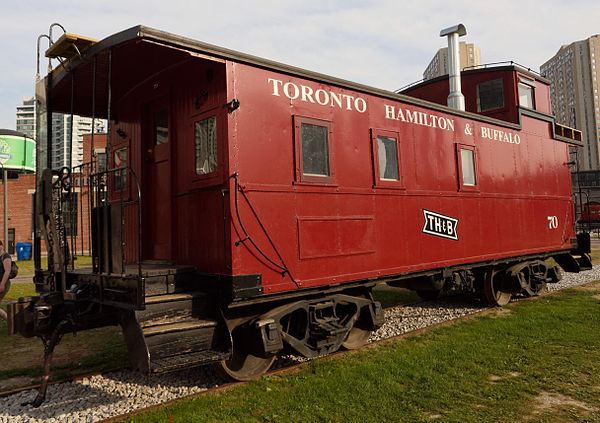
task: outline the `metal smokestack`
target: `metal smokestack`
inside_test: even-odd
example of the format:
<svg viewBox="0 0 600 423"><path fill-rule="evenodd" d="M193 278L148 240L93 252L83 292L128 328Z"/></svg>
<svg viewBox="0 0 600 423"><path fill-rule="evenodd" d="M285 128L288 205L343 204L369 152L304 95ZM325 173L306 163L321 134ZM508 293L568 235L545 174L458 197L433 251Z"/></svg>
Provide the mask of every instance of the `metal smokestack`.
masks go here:
<svg viewBox="0 0 600 423"><path fill-rule="evenodd" d="M459 44L459 37L466 35L467 31L463 24L458 24L458 25L443 29L440 33L440 37L447 36L448 42L448 56L449 78L449 94L447 102L449 107L464 111L465 109L465 100L461 90L460 67Z"/></svg>

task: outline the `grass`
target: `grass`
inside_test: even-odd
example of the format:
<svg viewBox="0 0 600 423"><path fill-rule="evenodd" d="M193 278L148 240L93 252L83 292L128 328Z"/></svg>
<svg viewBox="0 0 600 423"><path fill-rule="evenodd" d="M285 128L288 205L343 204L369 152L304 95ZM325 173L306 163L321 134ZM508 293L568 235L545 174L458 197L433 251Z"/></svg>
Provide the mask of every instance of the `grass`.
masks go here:
<svg viewBox="0 0 600 423"><path fill-rule="evenodd" d="M116 327L108 327L81 332L75 337L67 334L56 348L53 361L52 373L53 381L89 371L99 371L126 365L128 361L126 349L120 329ZM36 338L28 339L17 336L8 337L7 333L6 322L0 320L0 344L3 354L12 359L0 361L0 391L11 389L21 386L38 383L42 373L43 348L40 340ZM385 287L377 287L374 292L375 298L386 307L415 301L419 298L412 292L404 289ZM13 283L4 301L16 300L20 297L36 295L33 283L29 282ZM29 269L33 275L34 267L32 261L20 261L20 276L26 275ZM79 258L78 265L91 265L91 261L87 258ZM45 265L45 257L42 264Z"/></svg>
<svg viewBox="0 0 600 423"><path fill-rule="evenodd" d="M358 352L309 362L298 371L264 377L260 381L183 401L130 418L134 422L242 421L247 422L371 422L389 421L398 422L508 422L523 421L546 422L600 422L600 283L593 288L571 290L529 301L517 303L491 313L455 324L436 328L425 333L387 342Z"/></svg>
<svg viewBox="0 0 600 423"><path fill-rule="evenodd" d="M380 302L384 308L392 307L397 305L413 303L420 300L416 292L401 288L396 288L385 285L378 285L373 290L373 295L375 300Z"/></svg>
<svg viewBox="0 0 600 423"><path fill-rule="evenodd" d="M99 371L121 367L127 363L127 352L119 328L115 327L106 327L87 331L75 335L67 334L56 348L53 359L52 374L52 380L59 380L90 371ZM6 321L0 320L0 343L4 360L0 361L0 391L38 383L43 372L43 344L38 338L24 338L20 336L7 336Z"/></svg>
<svg viewBox="0 0 600 423"><path fill-rule="evenodd" d="M128 362L126 349L119 327L107 327L82 332L74 336L67 333L55 350L52 369L52 380L59 380L90 371L100 371L124 366ZM43 344L38 338L24 338L20 336L8 336L6 322L0 319L0 350L5 360L0 360L0 392L6 390L38 383L43 372ZM9 301L18 299L19 297L36 295L35 288L32 282L13 282L4 300ZM20 275L23 268L28 269L27 264L31 264L31 273L33 273L33 265L31 261L19 261Z"/></svg>
<svg viewBox="0 0 600 423"><path fill-rule="evenodd" d="M53 379L67 378L71 376L89 371L97 371L122 366L127 363L126 350L119 327L108 327L82 332L76 336L66 335L55 351L53 370ZM19 336L7 337L6 322L0 320L0 350L3 356L11 359L0 361L0 392L5 390L38 382L42 372L43 347L39 339L26 339ZM419 298L414 292L403 289L384 286L375 287L374 296L385 307L415 302ZM36 295L33 283L14 282L5 300L8 301L18 299L18 297ZM19 261L20 277L33 273L33 261ZM87 257L79 257L76 266L81 267L91 266L91 259ZM600 250L596 250L597 259L600 259ZM312 362L309 366L320 366ZM42 265L46 266L45 257ZM332 417L328 420L337 420ZM230 417L234 420L238 417Z"/></svg>
<svg viewBox="0 0 600 423"><path fill-rule="evenodd" d="M19 269L19 276L33 275L35 270L34 261L32 260L21 260L17 262ZM92 256L77 256L75 262L75 268L92 267ZM41 267L46 270L47 267L47 257L41 257Z"/></svg>

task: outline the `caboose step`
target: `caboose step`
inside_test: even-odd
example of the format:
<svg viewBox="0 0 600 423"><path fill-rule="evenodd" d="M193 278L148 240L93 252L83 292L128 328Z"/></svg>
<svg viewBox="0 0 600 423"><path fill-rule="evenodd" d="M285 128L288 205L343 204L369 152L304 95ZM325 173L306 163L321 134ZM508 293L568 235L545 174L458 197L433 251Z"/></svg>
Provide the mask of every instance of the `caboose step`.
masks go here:
<svg viewBox="0 0 600 423"><path fill-rule="evenodd" d="M195 329L204 328L213 328L217 326L217 322L213 320L195 320L187 320L183 322L172 323L153 326L148 328L144 328L144 336L146 337L158 335L163 335L169 333L173 333L187 331Z"/></svg>
<svg viewBox="0 0 600 423"><path fill-rule="evenodd" d="M195 320L208 313L209 306L205 293L201 292L183 293L160 295L146 298L146 309L136 312L137 319L141 326L145 328L158 325L163 325L191 320Z"/></svg>
<svg viewBox="0 0 600 423"><path fill-rule="evenodd" d="M168 357L150 361L150 373L163 373L182 369L207 364L229 358L230 354L227 352L212 350L204 350L206 351L195 352Z"/></svg>
<svg viewBox="0 0 600 423"><path fill-rule="evenodd" d="M131 312L124 312L121 324L133 367L145 373L154 373L170 371L220 360L231 349L229 333L217 310L206 299L206 294L201 292L181 293L160 295L146 299L146 310Z"/></svg>
<svg viewBox="0 0 600 423"><path fill-rule="evenodd" d="M582 253L580 257L576 257L576 259L579 265L581 271L582 270L590 270L593 268L593 264L592 264L590 255L586 253Z"/></svg>
<svg viewBox="0 0 600 423"><path fill-rule="evenodd" d="M555 260L560 266L564 271L569 272L578 273L579 271L592 269L592 263L589 254L585 253L579 255L567 254L563 254L552 256Z"/></svg>
<svg viewBox="0 0 600 423"><path fill-rule="evenodd" d="M196 269L192 266L171 264L171 262L154 260L155 261L144 261L141 265L141 270L144 281L146 297L157 295L169 294L186 291L192 287L196 276ZM128 265L125 270L126 274L137 275L139 271L138 266Z"/></svg>
<svg viewBox="0 0 600 423"><path fill-rule="evenodd" d="M203 293L185 292L181 292L179 293L167 294L156 296L147 297L145 302L147 306L149 304L164 303L178 301L182 301L191 300L198 296L204 295Z"/></svg>

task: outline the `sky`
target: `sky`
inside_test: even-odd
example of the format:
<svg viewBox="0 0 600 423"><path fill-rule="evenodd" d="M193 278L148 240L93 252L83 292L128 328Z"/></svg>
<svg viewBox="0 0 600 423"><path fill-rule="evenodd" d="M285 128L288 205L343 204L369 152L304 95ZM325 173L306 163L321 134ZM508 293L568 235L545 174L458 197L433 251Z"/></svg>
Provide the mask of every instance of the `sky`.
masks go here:
<svg viewBox="0 0 600 423"><path fill-rule="evenodd" d="M446 39L439 36L440 30L461 23L467 27L467 35L460 40L474 43L480 48L483 63L513 61L536 70L557 52L560 46L600 33L600 1L594 0L493 0L455 0L449 1L419 0L294 0L197 1L187 0L105 0L92 2L83 0L2 0L0 6L2 21L0 28L0 128L15 129L16 107L24 97L33 95L36 66L36 41L39 34L47 34L51 23L58 22L69 32L100 39L136 25L141 24L246 53L379 88L394 90L421 79L424 70L438 49L447 45ZM52 34L56 40L62 31L55 27ZM47 61L42 56L42 73L46 71ZM42 52L48 47L42 40Z"/></svg>

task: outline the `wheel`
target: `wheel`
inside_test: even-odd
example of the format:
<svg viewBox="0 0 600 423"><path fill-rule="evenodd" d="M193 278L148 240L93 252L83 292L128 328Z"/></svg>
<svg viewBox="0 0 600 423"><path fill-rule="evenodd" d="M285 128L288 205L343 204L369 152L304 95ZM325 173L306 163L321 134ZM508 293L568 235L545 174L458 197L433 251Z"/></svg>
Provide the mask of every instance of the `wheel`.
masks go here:
<svg viewBox="0 0 600 423"><path fill-rule="evenodd" d="M417 295L422 299L425 300L434 300L438 298L439 298L441 291L439 290L416 290Z"/></svg>
<svg viewBox="0 0 600 423"><path fill-rule="evenodd" d="M532 278L530 278L528 282L527 288L523 290L523 295L527 297L537 296L539 295L546 290L546 282L544 281L537 281Z"/></svg>
<svg viewBox="0 0 600 423"><path fill-rule="evenodd" d="M485 298L490 306L503 306L509 303L512 296L510 292L504 292L500 290L500 278L498 277L499 273L492 268L485 273L485 277L483 285L483 290Z"/></svg>
<svg viewBox="0 0 600 423"><path fill-rule="evenodd" d="M257 380L265 373L266 373L274 361L276 357L272 356L267 358L258 357L249 353L234 350L231 359L219 361L216 365L218 370L225 374L227 376L238 381L246 381Z"/></svg>
<svg viewBox="0 0 600 423"><path fill-rule="evenodd" d="M537 261L530 264L526 270L529 270L524 273L527 279L527 287L523 290L523 294L528 297L537 296L546 290L546 283L548 272L548 268L545 263L540 261Z"/></svg>
<svg viewBox="0 0 600 423"><path fill-rule="evenodd" d="M226 376L238 381L247 381L256 380L266 373L274 361L276 357L275 355L263 357L256 354L256 348L251 347L259 341L256 337L257 333L251 331L246 327L237 327L232 332L233 351L230 359L221 361L216 364L217 369Z"/></svg>
<svg viewBox="0 0 600 423"><path fill-rule="evenodd" d="M343 347L350 350L358 349L365 345L373 332L374 331L362 329L358 327L354 326L350 331L347 338L342 344Z"/></svg>

